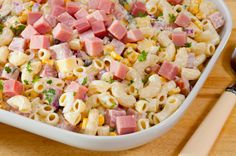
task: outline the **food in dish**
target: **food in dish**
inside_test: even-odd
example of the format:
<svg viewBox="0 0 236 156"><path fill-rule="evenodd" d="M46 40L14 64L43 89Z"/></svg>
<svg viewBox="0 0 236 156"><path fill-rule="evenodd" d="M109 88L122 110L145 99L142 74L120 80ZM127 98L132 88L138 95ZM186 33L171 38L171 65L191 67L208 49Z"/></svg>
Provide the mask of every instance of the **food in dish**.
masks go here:
<svg viewBox="0 0 236 156"><path fill-rule="evenodd" d="M68 130L90 135L109 136L121 135L144 130L161 122L170 116L183 102L200 75L208 58L214 54L215 48L220 42L219 30L224 24L224 20L221 14L211 2L194 0L189 1L173 0L126 1L94 0L74 2L61 0L39 1L12 1L3 1L1 12L1 34L0 61L2 70L1 75L1 108L40 121Z"/></svg>

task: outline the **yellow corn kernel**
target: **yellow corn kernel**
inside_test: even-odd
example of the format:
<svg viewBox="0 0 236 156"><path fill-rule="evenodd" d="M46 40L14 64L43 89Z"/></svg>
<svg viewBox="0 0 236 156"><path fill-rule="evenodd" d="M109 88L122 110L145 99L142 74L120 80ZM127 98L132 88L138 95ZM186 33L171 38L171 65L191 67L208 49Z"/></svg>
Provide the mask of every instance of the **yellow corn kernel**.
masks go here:
<svg viewBox="0 0 236 156"><path fill-rule="evenodd" d="M103 122L105 122L104 115L100 114L99 117L98 122L99 120L98 125L101 126L105 123Z"/></svg>
<svg viewBox="0 0 236 156"><path fill-rule="evenodd" d="M179 87L173 89L168 92L169 95L172 95L180 93L180 91L181 91Z"/></svg>
<svg viewBox="0 0 236 156"><path fill-rule="evenodd" d="M88 122L88 118L84 118L81 124L81 129L85 129Z"/></svg>
<svg viewBox="0 0 236 156"><path fill-rule="evenodd" d="M3 95L1 90L0 93L0 103L3 102Z"/></svg>
<svg viewBox="0 0 236 156"><path fill-rule="evenodd" d="M201 22L197 20L193 20L195 21L193 23L201 30L203 30L203 26Z"/></svg>
<svg viewBox="0 0 236 156"><path fill-rule="evenodd" d="M105 45L103 50L105 55L110 53L111 52L115 50L114 48L115 47L110 44L107 45Z"/></svg>
<svg viewBox="0 0 236 156"><path fill-rule="evenodd" d="M124 64L129 67L133 66L132 65L127 58L125 58L120 61L120 62Z"/></svg>
<svg viewBox="0 0 236 156"><path fill-rule="evenodd" d="M19 17L19 21L22 23L26 23L27 21L28 15L28 11L24 11Z"/></svg>
<svg viewBox="0 0 236 156"><path fill-rule="evenodd" d="M193 14L195 15L199 12L199 8L200 4L202 1L203 0L191 0L191 3L189 7L189 11Z"/></svg>
<svg viewBox="0 0 236 156"><path fill-rule="evenodd" d="M127 59L129 60L129 62L133 64L134 63L135 63L139 55L139 53L133 51L133 53L132 51L129 55L128 53Z"/></svg>
<svg viewBox="0 0 236 156"><path fill-rule="evenodd" d="M31 98L29 99L33 99L39 96L40 95L33 90L34 89L30 89L26 91L24 92L26 93L24 93L26 97Z"/></svg>
<svg viewBox="0 0 236 156"><path fill-rule="evenodd" d="M160 80L162 83L166 83L167 81L165 78L161 77L160 76Z"/></svg>
<svg viewBox="0 0 236 156"><path fill-rule="evenodd" d="M128 43L127 42L126 47L129 48L137 49L137 44L133 43Z"/></svg>
<svg viewBox="0 0 236 156"><path fill-rule="evenodd" d="M117 136L117 133L115 132L111 132L110 131L109 136Z"/></svg>
<svg viewBox="0 0 236 156"><path fill-rule="evenodd" d="M122 57L118 54L116 52L112 51L110 54L110 55L113 59L118 60L118 61L122 59L124 57Z"/></svg>
<svg viewBox="0 0 236 156"><path fill-rule="evenodd" d="M54 60L50 60L46 59L48 60L42 60L43 65L44 64L48 64L52 66L54 65L55 61Z"/></svg>
<svg viewBox="0 0 236 156"><path fill-rule="evenodd" d="M124 7L128 12L131 8L131 7L128 3L126 3L125 2Z"/></svg>

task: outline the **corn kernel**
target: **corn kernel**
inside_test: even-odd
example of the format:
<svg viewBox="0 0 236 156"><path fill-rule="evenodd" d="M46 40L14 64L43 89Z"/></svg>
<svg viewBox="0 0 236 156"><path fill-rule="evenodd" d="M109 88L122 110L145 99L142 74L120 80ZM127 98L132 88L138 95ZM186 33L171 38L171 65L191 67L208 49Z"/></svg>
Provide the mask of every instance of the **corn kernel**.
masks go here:
<svg viewBox="0 0 236 156"><path fill-rule="evenodd" d="M192 14L196 15L199 11L199 7L201 2L203 1L201 0L192 0L190 5L189 10Z"/></svg>
<svg viewBox="0 0 236 156"><path fill-rule="evenodd" d="M111 52L115 50L114 48L115 47L110 44L107 45L105 45L103 50L105 55L110 53Z"/></svg>
<svg viewBox="0 0 236 156"><path fill-rule="evenodd" d="M132 65L127 58L125 58L120 61L120 62L128 66L129 67L133 66Z"/></svg>
<svg viewBox="0 0 236 156"><path fill-rule="evenodd" d="M24 11L21 15L20 17L19 15L19 21L22 23L26 23L27 21L28 15L28 11Z"/></svg>
<svg viewBox="0 0 236 156"><path fill-rule="evenodd" d="M133 43L128 43L127 42L126 47L129 48L137 49L137 44Z"/></svg>
<svg viewBox="0 0 236 156"><path fill-rule="evenodd" d="M127 57L130 63L133 63L131 64L135 63L139 55L137 52L131 52Z"/></svg>
<svg viewBox="0 0 236 156"><path fill-rule="evenodd" d="M120 60L124 57L122 57L118 54L116 52L112 51L110 54L113 59L118 60Z"/></svg>
<svg viewBox="0 0 236 156"><path fill-rule="evenodd" d="M161 77L160 76L160 80L162 83L166 83L167 81L165 78Z"/></svg>
<svg viewBox="0 0 236 156"><path fill-rule="evenodd" d="M104 124L105 120L103 115L101 113L99 116L99 124L97 125L102 126Z"/></svg>
<svg viewBox="0 0 236 156"><path fill-rule="evenodd" d="M124 7L128 12L131 8L131 7L128 3L126 3L125 2Z"/></svg>
<svg viewBox="0 0 236 156"><path fill-rule="evenodd" d="M33 99L39 96L39 94L37 93L32 89L25 91L25 96L30 97L28 98Z"/></svg>
<svg viewBox="0 0 236 156"><path fill-rule="evenodd" d="M43 65L44 64L48 64L52 66L53 66L55 61L53 60L42 60Z"/></svg>
<svg viewBox="0 0 236 156"><path fill-rule="evenodd" d="M173 89L168 92L169 95L172 95L180 93L180 91L181 91L179 87Z"/></svg>
<svg viewBox="0 0 236 156"><path fill-rule="evenodd" d="M195 21L193 23L201 30L203 30L203 26L201 22L197 20L193 20Z"/></svg>
<svg viewBox="0 0 236 156"><path fill-rule="evenodd" d="M117 133L115 132L111 132L110 131L109 136L117 136Z"/></svg>
<svg viewBox="0 0 236 156"><path fill-rule="evenodd" d="M87 125L88 121L88 118L84 118L81 124L81 129L85 129Z"/></svg>

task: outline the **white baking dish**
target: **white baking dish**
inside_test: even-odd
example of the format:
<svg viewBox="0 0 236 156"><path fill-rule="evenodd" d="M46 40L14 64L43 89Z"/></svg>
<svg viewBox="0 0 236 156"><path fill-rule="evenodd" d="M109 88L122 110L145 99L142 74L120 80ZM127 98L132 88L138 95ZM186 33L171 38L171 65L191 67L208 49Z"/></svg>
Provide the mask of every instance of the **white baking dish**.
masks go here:
<svg viewBox="0 0 236 156"><path fill-rule="evenodd" d="M197 83L185 101L176 112L172 114L169 118L157 125L150 128L146 130L126 135L113 137L91 136L72 132L50 126L46 124L29 119L19 115L15 114L2 110L0 110L0 122L34 133L47 138L67 144L72 146L81 148L85 149L101 151L110 151L123 150L133 148L144 144L160 136L169 130L181 117L192 102L205 81L210 72L228 40L231 33L232 27L232 21L230 13L224 2L221 0L211 0L216 4L218 8L224 15L226 22L224 27L221 33L222 40L216 51L214 55L211 59L208 64Z"/></svg>

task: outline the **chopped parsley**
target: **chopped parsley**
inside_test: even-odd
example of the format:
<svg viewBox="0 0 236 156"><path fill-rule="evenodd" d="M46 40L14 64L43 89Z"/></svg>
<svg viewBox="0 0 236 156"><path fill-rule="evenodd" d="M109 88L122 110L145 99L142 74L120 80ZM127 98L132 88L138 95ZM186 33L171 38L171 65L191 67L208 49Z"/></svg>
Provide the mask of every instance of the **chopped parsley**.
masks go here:
<svg viewBox="0 0 236 156"><path fill-rule="evenodd" d="M52 84L52 80L48 80L47 83L48 84Z"/></svg>
<svg viewBox="0 0 236 156"><path fill-rule="evenodd" d="M147 52L143 51L142 52L138 57L138 60L141 62L145 61L147 56Z"/></svg>
<svg viewBox="0 0 236 156"><path fill-rule="evenodd" d="M88 78L86 76L83 80L82 85L86 85L88 81Z"/></svg>
<svg viewBox="0 0 236 156"><path fill-rule="evenodd" d="M173 14L169 14L169 21L170 23L174 23L176 19L176 16Z"/></svg>
<svg viewBox="0 0 236 156"><path fill-rule="evenodd" d="M111 79L107 82L112 83L114 82L113 78L109 78Z"/></svg>
<svg viewBox="0 0 236 156"><path fill-rule="evenodd" d="M21 24L15 27L13 27L11 26L10 28L15 35L15 36L19 36L21 33L26 27L25 25Z"/></svg>
<svg viewBox="0 0 236 156"><path fill-rule="evenodd" d="M146 84L148 81L148 77L146 77L142 80L143 84Z"/></svg>
<svg viewBox="0 0 236 156"><path fill-rule="evenodd" d="M163 15L163 13L161 13L157 16L160 17L164 16Z"/></svg>
<svg viewBox="0 0 236 156"><path fill-rule="evenodd" d="M192 45L192 43L191 42L187 42L185 45L185 47L191 47Z"/></svg>
<svg viewBox="0 0 236 156"><path fill-rule="evenodd" d="M142 12L138 12L137 17L146 17L147 15L147 14Z"/></svg>
<svg viewBox="0 0 236 156"><path fill-rule="evenodd" d="M0 80L0 91L3 91L4 86L3 88L3 82L4 81Z"/></svg>
<svg viewBox="0 0 236 156"><path fill-rule="evenodd" d="M111 108L115 108L116 107L116 103L114 101L111 106Z"/></svg>
<svg viewBox="0 0 236 156"><path fill-rule="evenodd" d="M131 51L129 51L128 50L127 55L129 55L133 52Z"/></svg>
<svg viewBox="0 0 236 156"><path fill-rule="evenodd" d="M24 82L24 84L29 85L29 82L27 80L23 80Z"/></svg>
<svg viewBox="0 0 236 156"><path fill-rule="evenodd" d="M4 69L8 74L12 72L11 68L8 66L7 65Z"/></svg>
<svg viewBox="0 0 236 156"><path fill-rule="evenodd" d="M26 69L28 72L32 72L31 66L31 62L28 62L26 68Z"/></svg>
<svg viewBox="0 0 236 156"><path fill-rule="evenodd" d="M45 101L47 101L50 105L53 101L54 97L56 93L56 91L55 90L50 88L51 89L45 90L44 89L43 93L45 96Z"/></svg>
<svg viewBox="0 0 236 156"><path fill-rule="evenodd" d="M0 24L0 34L2 34L4 27L4 25L2 24Z"/></svg>
<svg viewBox="0 0 236 156"><path fill-rule="evenodd" d="M39 81L40 77L37 75L36 75L33 80L32 83L37 83L35 82Z"/></svg>
<svg viewBox="0 0 236 156"><path fill-rule="evenodd" d="M129 86L130 85L134 83L134 80L130 80Z"/></svg>

